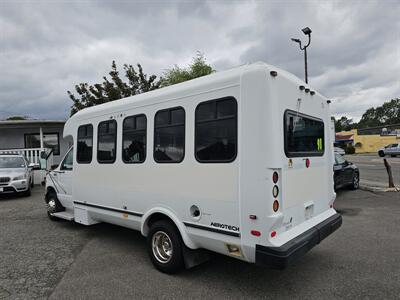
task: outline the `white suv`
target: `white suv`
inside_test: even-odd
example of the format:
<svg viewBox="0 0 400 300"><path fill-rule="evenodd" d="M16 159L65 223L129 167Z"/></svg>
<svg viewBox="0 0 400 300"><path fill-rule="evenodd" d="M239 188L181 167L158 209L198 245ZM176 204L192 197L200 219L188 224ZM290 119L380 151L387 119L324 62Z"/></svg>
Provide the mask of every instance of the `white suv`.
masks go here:
<svg viewBox="0 0 400 300"><path fill-rule="evenodd" d="M378 151L378 155L381 157L383 157L386 155L390 155L393 157L397 156L395 155L400 155L400 143L395 143L397 144L390 144L386 146Z"/></svg>
<svg viewBox="0 0 400 300"><path fill-rule="evenodd" d="M17 154L0 154L0 194L13 193L20 193L26 196L30 196L33 183L32 167L28 165L28 161L26 160L24 156Z"/></svg>

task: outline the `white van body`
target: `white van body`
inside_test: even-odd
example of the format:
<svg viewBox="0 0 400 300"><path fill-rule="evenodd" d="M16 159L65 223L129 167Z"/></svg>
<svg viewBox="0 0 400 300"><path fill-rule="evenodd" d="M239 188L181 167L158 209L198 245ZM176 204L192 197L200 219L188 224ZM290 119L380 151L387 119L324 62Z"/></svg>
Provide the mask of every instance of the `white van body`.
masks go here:
<svg viewBox="0 0 400 300"><path fill-rule="evenodd" d="M275 267L284 267L295 258L303 254L340 226L342 220L333 207L335 197L333 179L333 143L331 135L329 101L295 76L285 71L264 63L254 63L142 94L84 109L70 118L65 124L64 137L73 139L73 170L63 163L47 176L47 193L55 191L64 211L52 213L52 217L66 218L87 225L103 222L111 223L141 231L144 236L148 235L152 218L165 218L176 226L187 249L205 249L234 257L248 262ZM201 102L233 96L237 103L237 141L236 154L233 161L222 163L201 163L195 159L195 109ZM154 118L157 111L172 107L183 107L185 114L184 159L178 163L157 163L153 158L154 140ZM288 155L285 151L285 116L289 111L292 115L309 116L323 123L323 149L319 155ZM123 120L127 117L144 113L147 119L147 137L146 158L143 163L127 164L121 158ZM98 142L97 137L98 124L106 120L117 120L116 162L103 164L96 159ZM86 124L93 124L93 156L90 163L76 163L78 127ZM277 183L272 182L275 171L278 176ZM322 142L318 141L318 150L322 149ZM276 199L279 207L273 206Z"/></svg>

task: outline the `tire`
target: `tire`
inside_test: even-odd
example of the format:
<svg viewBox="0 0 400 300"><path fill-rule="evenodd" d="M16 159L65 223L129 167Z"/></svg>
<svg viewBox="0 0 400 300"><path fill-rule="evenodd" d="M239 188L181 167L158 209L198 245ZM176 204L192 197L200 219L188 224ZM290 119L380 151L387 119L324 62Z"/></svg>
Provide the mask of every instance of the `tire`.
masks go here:
<svg viewBox="0 0 400 300"><path fill-rule="evenodd" d="M384 157L385 155L383 151L379 151L378 153L379 157Z"/></svg>
<svg viewBox="0 0 400 300"><path fill-rule="evenodd" d="M359 179L359 174L358 172L354 172L351 185L350 188L353 190L355 190L359 188L359 183L360 177Z"/></svg>
<svg viewBox="0 0 400 300"><path fill-rule="evenodd" d="M35 187L34 186L34 181L32 176L31 183L31 188Z"/></svg>
<svg viewBox="0 0 400 300"><path fill-rule="evenodd" d="M46 200L47 214L50 220L55 221L59 221L60 219L56 217L52 216L52 212L53 213L59 212L64 210L64 208L59 201L55 192L53 191L49 191L46 196Z"/></svg>
<svg viewBox="0 0 400 300"><path fill-rule="evenodd" d="M165 220L161 220L153 224L150 228L147 238L147 248L152 264L161 272L169 274L173 274L178 272L184 268L183 251L184 245L180 234L176 227L170 222Z"/></svg>
<svg viewBox="0 0 400 300"><path fill-rule="evenodd" d="M26 197L32 196L31 195L31 187L29 184L29 187L27 191L23 192L23 196Z"/></svg>

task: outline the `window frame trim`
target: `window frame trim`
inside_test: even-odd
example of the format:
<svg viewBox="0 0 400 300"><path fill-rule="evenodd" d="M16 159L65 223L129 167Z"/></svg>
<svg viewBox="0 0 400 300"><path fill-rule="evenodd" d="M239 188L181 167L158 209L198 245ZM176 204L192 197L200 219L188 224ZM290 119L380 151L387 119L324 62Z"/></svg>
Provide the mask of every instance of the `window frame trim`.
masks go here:
<svg viewBox="0 0 400 300"><path fill-rule="evenodd" d="M121 159L124 164L142 164L146 161L147 157L147 153L148 149L147 144L148 146L148 141L147 136L148 136L147 132L148 126L148 120L146 114L142 113L134 115L132 115L128 116L123 119L122 126L122 135L121 154ZM131 131L135 132L144 131L145 133L145 142L146 140L145 148L146 146L145 152L145 156L143 161L137 162L133 162L125 161L123 152L124 150L124 126L126 119L134 117L136 123L136 117L139 117L144 115L146 123L146 127L147 128L138 130L136 129L130 131L133 132Z"/></svg>
<svg viewBox="0 0 400 300"><path fill-rule="evenodd" d="M96 155L96 159L99 164L113 164L116 162L117 154L117 145L118 127L118 122L114 119L108 119L110 120L105 120L98 123L97 128L97 144ZM111 123L112 121L116 125L114 138L115 152L115 156L113 160L107 161L100 161L99 158L99 128L102 123Z"/></svg>
<svg viewBox="0 0 400 300"><path fill-rule="evenodd" d="M309 157L320 157L324 156L325 152L325 124L323 120L319 118L295 111L290 109L286 109L284 112L283 116L284 146L284 151L287 158ZM323 126L323 151L321 152L292 152L288 151L287 146L287 125L286 118L288 114L292 114L310 119L312 120L321 122Z"/></svg>
<svg viewBox="0 0 400 300"><path fill-rule="evenodd" d="M93 162L94 142L93 144L94 136L94 127L92 123L86 123L88 124L83 124L79 126L78 125L77 131L77 135L76 144L77 142L76 149L76 160L77 164L91 164L92 160ZM86 126L92 126L92 153L90 161L86 162L84 162L78 161L78 146L79 132L79 128L83 127Z"/></svg>
<svg viewBox="0 0 400 300"><path fill-rule="evenodd" d="M54 151L53 150L53 155L56 156L60 156L61 154L60 143L60 139L59 132L43 132L43 136L45 135L49 135L53 134L57 135L57 143L58 153L54 153ZM39 137L39 144L40 142L40 132L38 133L25 133L24 136L24 145L25 149L29 149L26 144L27 144L27 142L26 137L30 135L38 135ZM39 147L40 149L40 146Z"/></svg>
<svg viewBox="0 0 400 300"><path fill-rule="evenodd" d="M238 155L238 143L239 139L238 120L238 116L239 112L237 99L233 96L226 96L224 97L218 98L210 100L203 101L198 103L195 108L194 113L194 154L196 161L202 164L213 163L211 164L218 163L231 163L235 161ZM214 122L220 120L228 120L233 118L235 122L236 136L235 151L235 155L229 160L209 160L205 161L198 158L196 148L197 126L197 124L204 124L210 122ZM205 120L197 121L197 116L196 112L199 106L206 103L212 102L216 102L215 108L216 110L215 119L209 119ZM236 108L235 115L234 117L222 117L218 118L218 113L217 108L218 110L217 102L221 101L225 101L228 100L234 100Z"/></svg>
<svg viewBox="0 0 400 300"><path fill-rule="evenodd" d="M73 171L73 165L72 168L64 168L63 165L67 157L71 152L73 156L73 149L74 150L72 146L71 150L70 148L67 153L64 157L60 164L60 170L65 171ZM73 161L73 157L72 158L72 163Z"/></svg>
<svg viewBox="0 0 400 300"><path fill-rule="evenodd" d="M178 164L183 162L185 158L186 152L186 111L184 107L180 106L174 106L174 107L162 109L158 110L154 115L153 140L153 160L158 164ZM162 128L178 127L179 126L183 126L184 131L183 138L183 153L182 158L178 161L159 161L155 158L156 142L156 129L160 128L164 129ZM171 110L182 109L184 113L184 118L183 123L177 123L173 125L170 124L164 125L159 125L157 128L156 122L156 118L158 113L165 111L168 111L169 113L168 115L169 123L171 122Z"/></svg>

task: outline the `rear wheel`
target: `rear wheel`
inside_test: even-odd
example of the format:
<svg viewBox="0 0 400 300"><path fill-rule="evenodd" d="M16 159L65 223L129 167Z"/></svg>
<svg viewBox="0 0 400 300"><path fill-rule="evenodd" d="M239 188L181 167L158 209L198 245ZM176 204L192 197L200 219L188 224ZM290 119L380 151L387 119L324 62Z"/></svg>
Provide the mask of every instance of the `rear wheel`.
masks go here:
<svg viewBox="0 0 400 300"><path fill-rule="evenodd" d="M353 175L352 183L351 185L351 189L355 190L359 188L359 173L355 172Z"/></svg>
<svg viewBox="0 0 400 300"><path fill-rule="evenodd" d="M384 157L385 155L383 151L379 151L378 154L380 157Z"/></svg>
<svg viewBox="0 0 400 300"><path fill-rule="evenodd" d="M64 209L60 202L59 201L55 192L54 191L50 191L46 196L46 200L47 214L50 220L55 221L61 220L58 218L51 215L54 213L59 212L63 210Z"/></svg>
<svg viewBox="0 0 400 300"><path fill-rule="evenodd" d="M183 245L182 239L178 230L170 221L162 220L153 224L150 229L147 239L148 252L153 265L162 272L172 274L177 272L183 269L184 265L183 255L182 251Z"/></svg>

